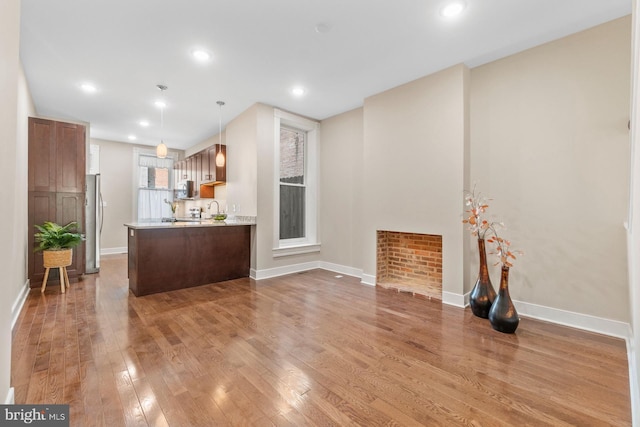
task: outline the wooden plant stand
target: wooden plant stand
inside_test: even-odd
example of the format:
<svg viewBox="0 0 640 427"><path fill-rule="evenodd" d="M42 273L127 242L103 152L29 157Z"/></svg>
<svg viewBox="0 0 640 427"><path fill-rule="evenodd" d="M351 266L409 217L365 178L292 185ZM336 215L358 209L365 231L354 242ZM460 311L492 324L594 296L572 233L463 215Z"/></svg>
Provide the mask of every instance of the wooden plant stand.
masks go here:
<svg viewBox="0 0 640 427"><path fill-rule="evenodd" d="M49 274L50 268L58 268L59 270L61 292L65 294L65 288L70 286L70 284L66 268L72 264L72 249L66 249L64 250L47 250L43 251L43 259L44 267L46 268L43 283L41 289L41 293L45 292L47 281Z"/></svg>

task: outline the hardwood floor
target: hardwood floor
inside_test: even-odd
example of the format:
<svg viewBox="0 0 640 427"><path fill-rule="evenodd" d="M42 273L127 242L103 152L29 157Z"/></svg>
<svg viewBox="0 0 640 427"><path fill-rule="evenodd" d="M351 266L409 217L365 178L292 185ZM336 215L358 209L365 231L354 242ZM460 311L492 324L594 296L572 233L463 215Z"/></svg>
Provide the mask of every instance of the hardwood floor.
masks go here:
<svg viewBox="0 0 640 427"><path fill-rule="evenodd" d="M72 285L65 295L50 286L42 296L37 288L31 291L13 334L12 375L16 403L70 403L71 426L204 426L423 425L580 425L631 425L627 359L625 341L524 318L515 336L493 332L487 320L474 317L468 309L464 310L395 291L361 285L356 278L335 278L335 273L319 270L256 282L245 279L137 298L128 291L125 256L103 258L101 272Z"/></svg>

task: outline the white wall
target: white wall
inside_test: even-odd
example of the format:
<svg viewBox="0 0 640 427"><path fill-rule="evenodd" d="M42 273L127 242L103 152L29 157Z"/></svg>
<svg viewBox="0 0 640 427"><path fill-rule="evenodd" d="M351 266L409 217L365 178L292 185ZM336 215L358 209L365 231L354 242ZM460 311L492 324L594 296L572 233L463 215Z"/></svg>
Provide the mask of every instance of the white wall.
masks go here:
<svg viewBox="0 0 640 427"><path fill-rule="evenodd" d="M628 243L628 252L630 291L629 305L631 312L632 335L628 342L632 407L633 425L640 425L640 379L639 375L640 361L640 351L638 351L638 343L640 343L640 262L637 262L640 258L640 131L640 71L640 22L636 13L640 10L640 0L634 0L633 5L632 42L632 65L631 134L631 178Z"/></svg>
<svg viewBox="0 0 640 427"><path fill-rule="evenodd" d="M463 291L463 228L461 223L464 165L466 90L469 74L467 67L459 65L422 78L366 99L364 105L364 135L363 204L362 217L364 228L362 242L364 275L376 275L376 230L386 230L441 235L443 239L443 292L461 295Z"/></svg>
<svg viewBox="0 0 640 427"><path fill-rule="evenodd" d="M623 225L627 216L629 169L629 120L630 17L625 17L471 70L471 181L476 182L485 194L494 198L489 210L508 225L505 235L526 253L511 270L511 298L533 304L629 323L626 235ZM491 275L498 279L498 270Z"/></svg>
<svg viewBox="0 0 640 427"><path fill-rule="evenodd" d="M23 224L23 218L27 218L27 205L23 196L18 195L23 189L23 184L17 180L25 176L26 158L19 158L26 152L22 146L26 141L18 139L24 136L24 129L17 131L18 125L24 124L24 118L18 115L18 88L20 84L19 41L20 0L5 0L0 3L0 26L1 30L0 47L0 130L0 180L3 184L0 188L0 197L5 207L0 225L0 234L5 236L0 247L0 269L3 273L3 279L0 283L0 290L3 296L0 300L0 402L14 403L10 387L11 349L11 321L12 309L17 289L24 284L25 271L24 250L26 243L26 235L23 230L16 230L16 224Z"/></svg>
<svg viewBox="0 0 640 427"><path fill-rule="evenodd" d="M321 239L322 243L321 255L324 262L362 270L362 226L363 184L363 108L359 108L322 121L321 153L320 202Z"/></svg>
<svg viewBox="0 0 640 427"><path fill-rule="evenodd" d="M18 86L18 116L16 158L16 210L17 215L15 219L14 238L18 245L15 249L18 258L16 261L18 265L24 265L23 271L17 271L17 276L14 281L17 288L12 296L12 300L16 299L27 283L28 273L28 257L30 249L28 248L27 241L30 230L28 228L28 217L22 214L24 209L28 209L28 118L36 115L36 112L22 67L20 67Z"/></svg>

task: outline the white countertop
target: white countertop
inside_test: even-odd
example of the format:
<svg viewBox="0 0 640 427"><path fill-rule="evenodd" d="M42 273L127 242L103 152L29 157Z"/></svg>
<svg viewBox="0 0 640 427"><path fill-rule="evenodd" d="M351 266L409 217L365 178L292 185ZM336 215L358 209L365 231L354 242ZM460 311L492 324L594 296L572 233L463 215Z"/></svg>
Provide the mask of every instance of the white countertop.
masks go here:
<svg viewBox="0 0 640 427"><path fill-rule="evenodd" d="M191 227L209 227L232 226L242 226L255 225L256 223L255 217L237 217L233 219L227 219L223 221L215 221L212 219L191 220L186 221L166 222L157 221L151 222L139 222L125 223L124 225L129 228L138 229L152 229L150 228L161 229Z"/></svg>

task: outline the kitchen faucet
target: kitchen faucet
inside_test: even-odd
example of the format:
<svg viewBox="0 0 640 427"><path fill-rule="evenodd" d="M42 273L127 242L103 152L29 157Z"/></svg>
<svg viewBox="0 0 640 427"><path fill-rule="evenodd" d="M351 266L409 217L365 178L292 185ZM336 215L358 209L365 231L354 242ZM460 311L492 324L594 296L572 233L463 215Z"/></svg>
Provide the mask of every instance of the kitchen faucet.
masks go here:
<svg viewBox="0 0 640 427"><path fill-rule="evenodd" d="M217 212L215 213L219 214L219 204L216 200L212 200L211 202L207 204L207 210L210 211L210 208L213 203L215 203L217 206Z"/></svg>

